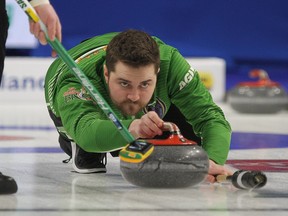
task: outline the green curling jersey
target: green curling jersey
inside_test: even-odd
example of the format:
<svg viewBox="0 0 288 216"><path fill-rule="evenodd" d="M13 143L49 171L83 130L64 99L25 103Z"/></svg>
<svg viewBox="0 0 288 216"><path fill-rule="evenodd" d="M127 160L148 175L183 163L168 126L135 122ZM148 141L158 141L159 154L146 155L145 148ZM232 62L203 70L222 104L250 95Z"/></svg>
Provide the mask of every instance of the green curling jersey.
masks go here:
<svg viewBox="0 0 288 216"><path fill-rule="evenodd" d="M161 63L160 66L160 71L157 77L157 85L149 104L140 112L135 116L124 116L115 106L110 99L107 86L104 78L103 69L105 62L106 46L117 33L109 33L103 35L94 37L83 42L68 51L68 52L111 107L123 124L128 128L134 118L139 118L146 113L153 110L162 118L164 117L172 103L176 105L185 117L187 122L191 124L196 135L202 138L202 146L208 154L209 158L220 164L225 164L230 146L231 129L229 124L225 119L223 112L213 101L209 92L201 82L197 71L190 67L185 59L176 49L166 44L156 37L153 37L159 46ZM45 80L45 96L48 108L59 120L57 127L58 131L79 145L83 149L88 152L109 152L123 148L127 143L115 126L96 103L91 98L77 78L73 74L59 57L52 64L49 68Z"/></svg>

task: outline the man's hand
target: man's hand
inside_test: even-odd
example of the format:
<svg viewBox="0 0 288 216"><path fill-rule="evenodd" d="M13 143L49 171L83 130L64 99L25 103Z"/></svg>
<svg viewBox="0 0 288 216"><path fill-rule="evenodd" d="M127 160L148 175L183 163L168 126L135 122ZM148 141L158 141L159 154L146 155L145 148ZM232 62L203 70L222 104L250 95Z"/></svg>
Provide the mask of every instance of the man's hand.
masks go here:
<svg viewBox="0 0 288 216"><path fill-rule="evenodd" d="M152 138L156 136L157 135L162 135L163 120L160 118L159 117L156 112L152 111L149 112L141 117L141 119L135 119L130 125L129 130L132 135L137 139L138 138Z"/></svg>
<svg viewBox="0 0 288 216"><path fill-rule="evenodd" d="M209 167L208 174L206 178L206 182L207 181L211 183L214 183L216 181L216 177L214 176L221 175L233 175L233 171L224 166L216 164L214 161L210 160L209 161Z"/></svg>
<svg viewBox="0 0 288 216"><path fill-rule="evenodd" d="M62 34L61 25L60 21L52 5L48 4L45 4L34 7L35 10L47 28L48 32L49 39L52 41L56 38L61 42L62 38ZM39 41L42 45L46 45L47 41L44 33L41 29L39 23L35 23L32 21L30 21L30 31ZM51 56L52 54L52 57L56 57L56 53L53 49Z"/></svg>

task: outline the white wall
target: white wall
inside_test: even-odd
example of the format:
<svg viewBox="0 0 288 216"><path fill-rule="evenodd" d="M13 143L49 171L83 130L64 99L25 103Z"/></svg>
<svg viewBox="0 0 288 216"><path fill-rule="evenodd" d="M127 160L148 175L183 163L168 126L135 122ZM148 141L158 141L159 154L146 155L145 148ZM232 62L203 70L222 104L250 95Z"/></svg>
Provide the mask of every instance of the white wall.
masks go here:
<svg viewBox="0 0 288 216"><path fill-rule="evenodd" d="M50 58L18 58L6 57L5 62L4 71L0 88L0 98L1 104L10 103L45 103L44 94L44 79L48 68L54 59Z"/></svg>
<svg viewBox="0 0 288 216"><path fill-rule="evenodd" d="M200 77L204 84L209 90L215 102L219 102L223 101L225 96L226 74L226 64L224 60L225 59L217 58L186 58L189 64L195 69L199 72Z"/></svg>

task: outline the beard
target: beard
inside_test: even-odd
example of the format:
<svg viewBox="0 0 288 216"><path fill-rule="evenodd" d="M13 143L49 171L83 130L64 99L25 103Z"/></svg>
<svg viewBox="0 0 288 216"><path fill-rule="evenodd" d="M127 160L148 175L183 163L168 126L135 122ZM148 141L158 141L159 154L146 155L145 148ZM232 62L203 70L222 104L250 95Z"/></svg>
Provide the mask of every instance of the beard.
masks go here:
<svg viewBox="0 0 288 216"><path fill-rule="evenodd" d="M133 116L137 114L140 111L147 105L138 101L136 102L134 102L129 100L125 100L127 101L119 102L118 103L114 101L114 103L121 112L123 114L129 116Z"/></svg>

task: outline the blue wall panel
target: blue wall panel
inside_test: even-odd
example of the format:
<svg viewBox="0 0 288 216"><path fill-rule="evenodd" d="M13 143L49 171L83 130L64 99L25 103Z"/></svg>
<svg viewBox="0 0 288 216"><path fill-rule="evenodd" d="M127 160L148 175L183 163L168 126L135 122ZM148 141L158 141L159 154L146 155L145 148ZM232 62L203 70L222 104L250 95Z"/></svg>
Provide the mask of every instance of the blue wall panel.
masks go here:
<svg viewBox="0 0 288 216"><path fill-rule="evenodd" d="M121 31L130 28L135 28L144 30L153 35L158 36L166 42L178 48L184 56L214 56L226 59L228 73L234 73L242 71L247 75L246 65L253 67L271 68L277 73L282 74L288 70L288 0L186 0L92 0L61 0L51 0L61 19L63 27L63 44L68 49L86 38L112 31ZM34 51L32 55L49 55L48 47L40 47Z"/></svg>

